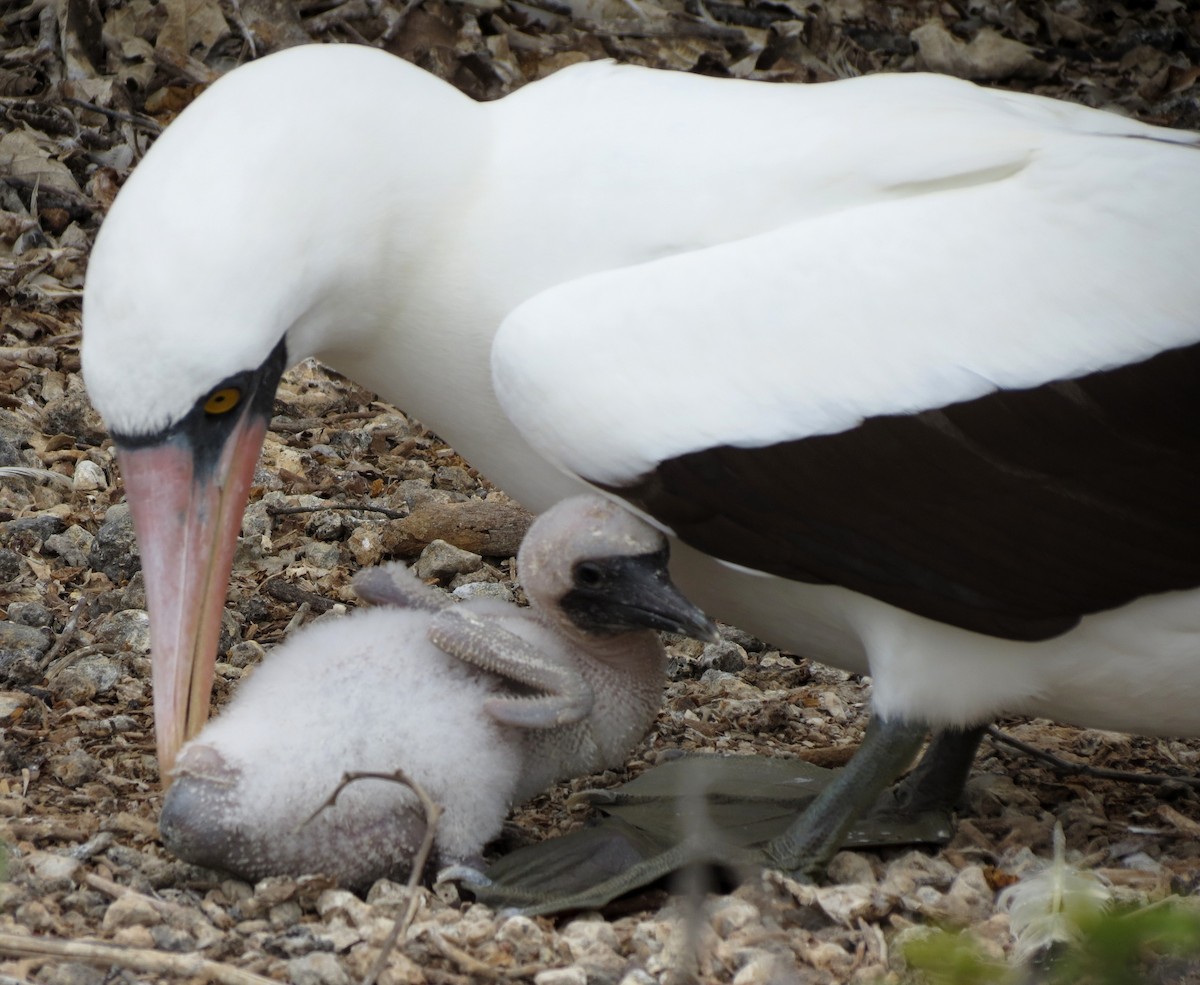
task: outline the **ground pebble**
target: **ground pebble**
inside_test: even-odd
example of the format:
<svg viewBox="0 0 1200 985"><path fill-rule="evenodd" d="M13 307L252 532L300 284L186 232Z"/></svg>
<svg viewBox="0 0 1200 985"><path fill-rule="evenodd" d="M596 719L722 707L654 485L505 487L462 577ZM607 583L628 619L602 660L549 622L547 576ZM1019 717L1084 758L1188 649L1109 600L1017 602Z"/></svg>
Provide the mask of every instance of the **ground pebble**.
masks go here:
<svg viewBox="0 0 1200 985"><path fill-rule="evenodd" d="M854 956L839 945L830 941L818 941L804 951L803 956L813 967L841 976L848 972L854 961Z"/></svg>
<svg viewBox="0 0 1200 985"><path fill-rule="evenodd" d="M94 491L107 489L107 480L104 470L97 464L87 459L81 459L76 465L72 480L73 487L79 491Z"/></svg>
<svg viewBox="0 0 1200 985"><path fill-rule="evenodd" d="M794 963L785 959L780 955L764 951L753 955L740 967L732 980L732 985L783 985L801 981Z"/></svg>
<svg viewBox="0 0 1200 985"><path fill-rule="evenodd" d="M81 864L79 860L66 855L35 850L27 853L23 860L26 870L32 879L36 881L38 891L44 893L72 889Z"/></svg>
<svg viewBox="0 0 1200 985"><path fill-rule="evenodd" d="M99 446L107 436L102 420L99 415L82 395L69 393L58 400L53 400L46 404L42 413L42 430L46 435L65 434L81 440L86 444Z"/></svg>
<svg viewBox="0 0 1200 985"><path fill-rule="evenodd" d="M33 932L44 932L56 930L60 923L59 917L51 912L43 902L35 899L27 902L17 907L15 915L17 924Z"/></svg>
<svg viewBox="0 0 1200 985"><path fill-rule="evenodd" d="M265 654L264 648L257 641L249 640L236 643L228 650L226 662L235 667L244 669L260 662Z"/></svg>
<svg viewBox="0 0 1200 985"><path fill-rule="evenodd" d="M589 979L588 971L579 966L571 966L565 968L549 969L536 973L534 977L534 985L588 985Z"/></svg>
<svg viewBox="0 0 1200 985"><path fill-rule="evenodd" d="M66 525L61 518L49 513L42 513L35 516L18 518L0 524L0 543L17 551L30 551L35 549L37 544L48 537L63 531Z"/></svg>
<svg viewBox="0 0 1200 985"><path fill-rule="evenodd" d="M32 712L36 713L36 708L39 703L38 699L24 692L18 691L0 691L0 726L7 726L15 723L17 719Z"/></svg>
<svg viewBox="0 0 1200 985"><path fill-rule="evenodd" d="M347 545L356 562L361 566L372 566L380 563L383 557L382 524L374 521L367 521L354 528L347 541Z"/></svg>
<svg viewBox="0 0 1200 985"><path fill-rule="evenodd" d="M137 552L132 517L126 504L118 504L109 508L105 515L105 519L98 531L88 559L90 568L101 571L114 583L123 582L140 569L140 557Z"/></svg>
<svg viewBox="0 0 1200 985"><path fill-rule="evenodd" d="M484 562L480 555L458 548L442 540L434 540L423 550L414 567L417 577L423 580L436 579L440 581L447 580L455 575L478 570Z"/></svg>
<svg viewBox="0 0 1200 985"><path fill-rule="evenodd" d="M180 928L163 925L152 927L151 936L154 946L157 950L174 953L190 952L196 950L196 941L191 934Z"/></svg>
<svg viewBox="0 0 1200 985"><path fill-rule="evenodd" d="M626 962L617 951L618 941L612 925L605 920L581 919L568 924L562 931L562 937L577 965L586 971L589 983L617 983Z"/></svg>
<svg viewBox="0 0 1200 985"><path fill-rule="evenodd" d="M65 786L74 789L94 778L100 769L100 762L81 748L66 755L51 760L50 773L59 782Z"/></svg>
<svg viewBox="0 0 1200 985"><path fill-rule="evenodd" d="M325 952L315 952L287 961L288 978L292 985L350 985L350 978L338 961L335 955Z"/></svg>
<svg viewBox="0 0 1200 985"><path fill-rule="evenodd" d="M318 568L331 569L338 565L341 559L341 553L338 544L320 541L316 541L304 546L304 558Z"/></svg>
<svg viewBox="0 0 1200 985"><path fill-rule="evenodd" d="M511 947L518 961L524 962L536 960L545 944L545 933L535 921L526 916L518 915L509 918L502 923L496 933L496 940Z"/></svg>
<svg viewBox="0 0 1200 985"><path fill-rule="evenodd" d="M827 877L831 883L847 883L873 885L876 881L874 871L870 861L867 857L859 853L850 851L841 851L836 854L830 862L827 868Z"/></svg>
<svg viewBox="0 0 1200 985"><path fill-rule="evenodd" d="M346 530L346 517L341 511L324 510L313 513L305 528L307 534L321 541L336 541L341 540Z"/></svg>
<svg viewBox="0 0 1200 985"><path fill-rule="evenodd" d="M95 628L96 635L102 640L115 644L119 649L145 655L150 652L150 624L148 612L143 609L124 609L116 612L98 624Z"/></svg>
<svg viewBox="0 0 1200 985"><path fill-rule="evenodd" d="M760 919L760 911L751 902L735 897L724 897L714 900L709 915L709 920L713 930L720 938L726 938L732 933Z"/></svg>
<svg viewBox="0 0 1200 985"><path fill-rule="evenodd" d="M356 927L367 927L375 917L371 907L349 891L337 889L330 889L321 893L316 904L318 913L326 920L339 915Z"/></svg>
<svg viewBox="0 0 1200 985"><path fill-rule="evenodd" d="M931 900L921 911L926 917L955 926L968 926L983 920L992 913L995 894L988 884L980 866L968 866L959 873L947 893L935 900Z"/></svg>
<svg viewBox="0 0 1200 985"><path fill-rule="evenodd" d="M50 967L39 979L45 985L103 985L107 981L110 969L74 962L70 962Z"/></svg>
<svg viewBox="0 0 1200 985"><path fill-rule="evenodd" d="M63 532L46 538L44 545L46 550L59 556L64 563L73 567L87 567L90 553L95 543L95 537L80 525L72 525Z"/></svg>
<svg viewBox="0 0 1200 985"><path fill-rule="evenodd" d="M724 639L718 642L705 645L699 660L700 666L706 669L713 669L732 673L744 669L747 663L747 655L745 650L737 643Z"/></svg>
<svg viewBox="0 0 1200 985"><path fill-rule="evenodd" d="M854 927L859 919L881 915L880 910L886 912L887 906L871 886L859 884L846 884L816 888L816 902L820 909L833 921L847 927Z"/></svg>
<svg viewBox="0 0 1200 985"><path fill-rule="evenodd" d="M143 926L153 926L162 922L162 913L153 901L135 893L130 893L117 898L109 905L103 919L103 929L109 933L119 928L138 925Z"/></svg>
<svg viewBox="0 0 1200 985"><path fill-rule="evenodd" d="M17 579L21 574L25 566L25 562L21 555L14 551L6 549L0 549L0 581L7 582Z"/></svg>
<svg viewBox="0 0 1200 985"><path fill-rule="evenodd" d="M127 947L150 949L154 947L154 938L150 928L140 925L135 925L118 929L112 936L112 943Z"/></svg>
<svg viewBox="0 0 1200 985"><path fill-rule="evenodd" d="M43 676L39 662L41 657L50 647L49 635L42 630L5 621L0 621L0 683L15 685L35 683Z"/></svg>
<svg viewBox="0 0 1200 985"><path fill-rule="evenodd" d="M93 655L76 661L50 677L49 684L52 693L58 698L64 698L78 704L109 692L119 683L124 675L124 670L119 663L103 655ZM143 652L148 653L148 647Z"/></svg>
<svg viewBox="0 0 1200 985"><path fill-rule="evenodd" d="M510 604L514 602L514 595L510 588L502 583L490 582L470 582L459 586L453 590L452 594L461 599L487 598Z"/></svg>
<svg viewBox="0 0 1200 985"><path fill-rule="evenodd" d="M49 608L40 602L31 601L29 602L12 602L7 609L7 616L11 622L30 627L48 627L54 615Z"/></svg>
<svg viewBox="0 0 1200 985"><path fill-rule="evenodd" d="M474 491L479 483L463 468L459 466L443 466L435 470L434 483L437 488L458 492L467 493Z"/></svg>
<svg viewBox="0 0 1200 985"><path fill-rule="evenodd" d="M930 856L920 852L912 851L889 864L879 887L881 894L895 899L910 893L915 887L929 885L947 887L953 882L958 873L954 866L941 857Z"/></svg>

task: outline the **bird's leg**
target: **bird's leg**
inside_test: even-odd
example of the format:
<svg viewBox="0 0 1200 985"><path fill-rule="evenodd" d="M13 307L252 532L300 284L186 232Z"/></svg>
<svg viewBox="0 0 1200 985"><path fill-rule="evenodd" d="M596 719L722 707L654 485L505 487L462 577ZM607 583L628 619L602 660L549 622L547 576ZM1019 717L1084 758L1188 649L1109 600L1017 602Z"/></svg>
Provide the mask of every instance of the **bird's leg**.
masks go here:
<svg viewBox="0 0 1200 985"><path fill-rule="evenodd" d="M427 637L444 652L476 667L542 693L532 696L493 697L485 701L484 708L493 719L502 724L525 728L551 728L579 722L590 713L595 699L591 688L573 666L551 662L536 646L505 628L498 619L487 618L469 610L455 607L438 612L430 626Z"/></svg>
<svg viewBox="0 0 1200 985"><path fill-rule="evenodd" d="M401 562L363 569L353 578L353 589L359 597L370 604L391 606L431 612L439 612L453 605L446 595L426 585Z"/></svg>
<svg viewBox="0 0 1200 985"><path fill-rule="evenodd" d="M803 877L815 876L839 848L853 822L875 803L881 793L912 760L925 737L927 726L900 718L886 719L872 717L860 749L829 785L789 827L784 833L768 842L764 850L768 864Z"/></svg>
<svg viewBox="0 0 1200 985"><path fill-rule="evenodd" d="M886 794L878 808L909 815L916 815L930 811L952 812L960 798L980 744L987 731L987 724L965 728L949 728L937 733L914 770Z"/></svg>

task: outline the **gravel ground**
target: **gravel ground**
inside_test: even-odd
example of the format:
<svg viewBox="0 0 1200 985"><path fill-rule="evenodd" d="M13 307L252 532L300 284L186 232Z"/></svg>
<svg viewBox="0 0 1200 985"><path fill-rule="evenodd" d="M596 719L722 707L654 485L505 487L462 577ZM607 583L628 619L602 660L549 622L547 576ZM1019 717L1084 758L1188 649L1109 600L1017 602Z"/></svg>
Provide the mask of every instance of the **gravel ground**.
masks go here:
<svg viewBox="0 0 1200 985"><path fill-rule="evenodd" d="M309 39L374 43L421 64L480 98L493 98L576 60L607 57L681 70L799 82L884 70L928 68L1116 109L1167 125L1200 127L1200 14L1175 0L911 3L658 0L330 2L179 0L45 4L4 4L0 71L0 465L51 470L54 476L0 478L0 725L0 835L10 848L7 882L0 882L0 982L279 981L311 985L359 980L373 963L405 900L402 886L380 881L363 901L317 876L246 884L172 860L156 839L161 798L150 717L148 642L143 592L112 449L78 377L79 297L90 242L118 187L159 129L207 83L256 51ZM1012 720L1004 732L1067 760L1178 779L1156 786L1077 775L991 738L984 743L954 841L941 852L842 853L821 889L766 875L725 896L670 897L660 889L574 919L502 917L447 890L422 891L415 919L379 976L384 984L534 980L540 985L896 981L907 978L900 942L926 923L966 926L987 955L1012 953L1008 916L996 908L997 890L1031 871L1060 821L1073 859L1100 875L1118 898L1141 902L1192 891L1200 878L1200 802L1191 783L1200 745ZM353 603L349 576L384 556L415 557L437 536L481 555L476 571L444 575L447 588L475 579L509 584L510 555L528 517L430 432L345 379L308 364L288 374L281 391L234 571L216 686L219 705L266 647L335 604ZM509 847L570 829L583 821L564 801L575 790L616 784L677 749L798 756L837 766L861 740L870 683L777 651L730 629L720 645L673 644L672 680L658 724L624 770L567 783L517 812L503 842ZM1175 965L1156 980L1200 980Z"/></svg>

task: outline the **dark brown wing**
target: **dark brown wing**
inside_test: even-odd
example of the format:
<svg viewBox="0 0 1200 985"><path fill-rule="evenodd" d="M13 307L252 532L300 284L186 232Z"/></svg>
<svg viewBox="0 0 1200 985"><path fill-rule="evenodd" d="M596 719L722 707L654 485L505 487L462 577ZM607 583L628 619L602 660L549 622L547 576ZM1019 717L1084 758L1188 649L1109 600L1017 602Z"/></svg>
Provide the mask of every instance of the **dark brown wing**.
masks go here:
<svg viewBox="0 0 1200 985"><path fill-rule="evenodd" d="M1145 595L1200 586L1200 344L1162 353L1144 362L1020 391L1004 391L919 414L870 418L852 430L756 448L716 447L669 459L634 485L613 490L671 527L686 542L710 554L758 570L802 581L838 584L933 619L988 635L1019 640L1048 639L1073 627L1081 616L1121 605Z"/></svg>

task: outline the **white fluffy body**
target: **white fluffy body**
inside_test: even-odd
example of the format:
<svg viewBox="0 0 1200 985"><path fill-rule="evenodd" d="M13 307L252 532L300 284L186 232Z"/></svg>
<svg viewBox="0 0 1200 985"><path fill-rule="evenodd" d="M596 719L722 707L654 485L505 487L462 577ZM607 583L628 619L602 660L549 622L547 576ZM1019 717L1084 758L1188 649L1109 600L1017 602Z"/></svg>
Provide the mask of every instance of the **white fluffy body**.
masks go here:
<svg viewBox="0 0 1200 985"><path fill-rule="evenodd" d="M400 591L381 604L319 621L294 634L268 654L222 712L181 750L159 824L166 846L186 860L250 877L321 871L350 886L361 887L382 876L406 876L427 829L418 796L401 783L372 779L356 780L320 812L346 772L404 772L444 809L435 833L435 858L443 864L476 863L510 809L562 779L620 765L647 732L661 704L666 660L662 642L650 629L598 633L580 629L557 603L574 589L574 565L581 560L653 556L666 545L662 535L608 500L593 495L570 498L538 518L527 535L518 559L530 608L480 598L451 606L400 564L383 569ZM465 612L479 619L505 655L513 650L500 636L511 633L532 645L537 660L566 671L564 688L585 708L579 721L533 727L499 724L488 701L540 695L544 689L519 685L507 676L480 669L432 642ZM626 590L640 586L628 575L615 586Z"/></svg>
<svg viewBox="0 0 1200 985"><path fill-rule="evenodd" d="M166 844L184 858L256 878L270 874L324 871L353 886L386 874L405 875L425 833L424 814L415 795L401 784L379 780L356 781L310 823L304 823L330 796L346 771L405 771L445 808L436 843L438 854L451 859L468 859L496 834L512 802L524 754L517 736L482 713L483 702L499 690L497 680L442 652L426 638L429 614L382 606L315 623L275 648L242 684L227 707L181 752L162 830Z"/></svg>

